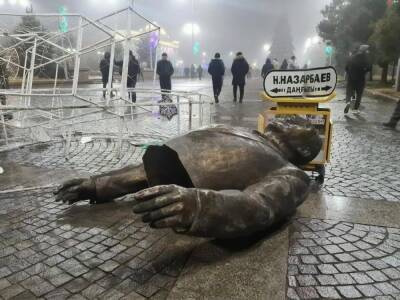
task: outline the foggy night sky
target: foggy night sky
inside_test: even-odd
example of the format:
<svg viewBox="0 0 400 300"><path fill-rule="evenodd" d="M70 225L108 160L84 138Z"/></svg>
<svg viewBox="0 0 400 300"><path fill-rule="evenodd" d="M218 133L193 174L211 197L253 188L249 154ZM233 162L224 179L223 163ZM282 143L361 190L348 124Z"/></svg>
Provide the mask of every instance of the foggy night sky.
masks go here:
<svg viewBox="0 0 400 300"><path fill-rule="evenodd" d="M265 55L262 48L264 44L271 43L276 26L277 19L283 11L288 14L296 53L300 60L306 38L316 35L316 26L322 17L320 11L331 0L195 0L195 7L194 22L200 25L201 32L197 39L201 45L201 51L207 51L208 57L216 51L220 51L225 59L230 51L243 51L249 62L257 61L259 65L265 61ZM191 37L182 33L182 26L192 20L192 0L135 0L135 9L149 19L156 22L167 30L172 39L181 41L181 55L185 56L191 49ZM70 13L80 13L89 17L96 18L128 5L128 0L33 0L34 9L36 13L45 12L57 12L59 5L65 5ZM23 12L22 7L12 8L7 4L0 8L4 12Z"/></svg>

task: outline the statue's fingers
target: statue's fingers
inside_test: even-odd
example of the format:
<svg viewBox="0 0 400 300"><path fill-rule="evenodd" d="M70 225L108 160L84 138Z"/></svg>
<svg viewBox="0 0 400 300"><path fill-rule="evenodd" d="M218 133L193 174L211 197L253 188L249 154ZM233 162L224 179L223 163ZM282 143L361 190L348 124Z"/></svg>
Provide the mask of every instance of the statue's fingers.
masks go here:
<svg viewBox="0 0 400 300"><path fill-rule="evenodd" d="M154 222L150 224L150 227L159 229L162 228L172 228L181 226L182 222L182 219L180 215L176 215L171 217L170 217L159 220Z"/></svg>
<svg viewBox="0 0 400 300"><path fill-rule="evenodd" d="M169 193L173 191L177 188L175 185L159 185L161 186L157 186L146 189L136 193L133 196L135 200L139 201L143 201L154 198L154 197L163 195L167 193Z"/></svg>
<svg viewBox="0 0 400 300"><path fill-rule="evenodd" d="M64 200L63 199L68 192L66 191L61 191L57 193L56 196L55 200L56 202L60 202Z"/></svg>
<svg viewBox="0 0 400 300"><path fill-rule="evenodd" d="M66 189L70 187L75 185L79 185L82 181L82 179L72 179L65 182L58 187L54 193L55 194L57 194Z"/></svg>
<svg viewBox="0 0 400 300"><path fill-rule="evenodd" d="M142 216L142 221L146 223L150 223L155 222L161 219L167 218L178 214L183 211L183 203L179 202L162 208L146 214Z"/></svg>
<svg viewBox="0 0 400 300"><path fill-rule="evenodd" d="M162 196L151 199L147 201L140 202L136 202L136 204L134 204L133 211L135 213L142 213L155 210L166 206L178 201L180 197L177 195L164 195L166 196Z"/></svg>
<svg viewBox="0 0 400 300"><path fill-rule="evenodd" d="M63 199L61 199L63 203L73 204L74 203L78 201L79 200L78 195L77 193L67 193L61 198Z"/></svg>
<svg viewBox="0 0 400 300"><path fill-rule="evenodd" d="M62 201L64 202L63 200L67 194L79 194L80 190L81 190L81 186L77 185L79 186L73 186L68 188L61 191L56 194L56 202Z"/></svg>

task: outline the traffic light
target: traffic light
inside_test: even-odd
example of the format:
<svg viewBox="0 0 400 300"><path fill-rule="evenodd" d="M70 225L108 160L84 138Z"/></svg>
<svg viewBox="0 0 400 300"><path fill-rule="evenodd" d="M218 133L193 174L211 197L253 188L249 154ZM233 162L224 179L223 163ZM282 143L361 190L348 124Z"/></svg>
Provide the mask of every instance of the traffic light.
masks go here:
<svg viewBox="0 0 400 300"><path fill-rule="evenodd" d="M328 57L332 56L333 52L333 48L331 44L331 41L327 41L324 51L327 57L328 55Z"/></svg>
<svg viewBox="0 0 400 300"><path fill-rule="evenodd" d="M389 8L393 6L395 4L399 4L399 0L387 0L387 5Z"/></svg>
<svg viewBox="0 0 400 300"><path fill-rule="evenodd" d="M195 42L193 45L193 53L194 55L198 55L200 52L200 44L199 42Z"/></svg>
<svg viewBox="0 0 400 300"><path fill-rule="evenodd" d="M333 47L329 45L328 44L325 48L325 53L327 56L331 56L333 52Z"/></svg>

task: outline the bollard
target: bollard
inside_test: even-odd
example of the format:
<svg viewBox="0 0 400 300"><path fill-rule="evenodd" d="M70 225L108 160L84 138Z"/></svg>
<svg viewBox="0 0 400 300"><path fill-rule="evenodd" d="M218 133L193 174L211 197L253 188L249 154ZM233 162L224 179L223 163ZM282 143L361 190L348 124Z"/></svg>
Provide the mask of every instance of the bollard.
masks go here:
<svg viewBox="0 0 400 300"><path fill-rule="evenodd" d="M177 107L178 113L177 120L178 134L179 136L181 132L180 128L181 124L181 119L180 121L181 116L180 111L180 96L177 96Z"/></svg>
<svg viewBox="0 0 400 300"><path fill-rule="evenodd" d="M189 98L189 130L193 129L192 128L192 101L190 97Z"/></svg>
<svg viewBox="0 0 400 300"><path fill-rule="evenodd" d="M398 92L400 92L400 58L399 58L397 66L396 79L395 90Z"/></svg>

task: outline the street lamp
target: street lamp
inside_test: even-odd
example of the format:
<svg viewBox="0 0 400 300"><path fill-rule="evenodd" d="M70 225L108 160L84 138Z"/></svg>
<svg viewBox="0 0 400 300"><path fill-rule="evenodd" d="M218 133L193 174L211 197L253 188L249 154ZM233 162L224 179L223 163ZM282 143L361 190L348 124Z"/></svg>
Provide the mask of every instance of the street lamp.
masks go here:
<svg viewBox="0 0 400 300"><path fill-rule="evenodd" d="M265 52L269 52L271 48L271 45L269 44L264 44L263 48Z"/></svg>
<svg viewBox="0 0 400 300"><path fill-rule="evenodd" d="M193 58L193 62L194 64L195 56L199 53L200 49L200 44L197 40L197 42L195 42L195 36L199 34L201 30L199 25L195 23L186 23L185 25L184 23L183 30L184 34L192 36L191 37L191 42Z"/></svg>
<svg viewBox="0 0 400 300"><path fill-rule="evenodd" d="M192 35L192 34L196 35L200 33L200 28L198 24L194 23L186 23L185 25L184 23L183 29L182 29L184 33L188 35Z"/></svg>
<svg viewBox="0 0 400 300"><path fill-rule="evenodd" d="M307 39L305 43L304 49L304 53L305 53L313 46L317 45L320 41L320 37L319 36L316 36L308 38Z"/></svg>
<svg viewBox="0 0 400 300"><path fill-rule="evenodd" d="M24 7L28 7L30 3L29 4L29 0L19 0L19 4Z"/></svg>

